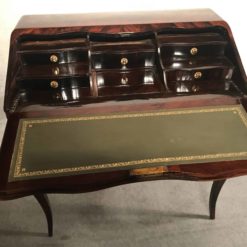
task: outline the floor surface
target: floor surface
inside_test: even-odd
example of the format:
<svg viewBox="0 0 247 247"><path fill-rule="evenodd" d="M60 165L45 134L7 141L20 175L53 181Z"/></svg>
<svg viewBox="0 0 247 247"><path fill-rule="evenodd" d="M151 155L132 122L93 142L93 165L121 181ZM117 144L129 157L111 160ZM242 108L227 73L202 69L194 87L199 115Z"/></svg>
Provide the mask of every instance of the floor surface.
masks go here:
<svg viewBox="0 0 247 247"><path fill-rule="evenodd" d="M47 237L47 228L45 218L41 209L33 197L29 197L0 203L0 247L30 246L73 247L85 246L90 247L118 247L122 246L151 247L167 246L172 247L191 247L195 246L206 247L222 246L227 247L243 247L247 245L247 212L246 208L247 200L245 189L247 185L247 179L243 177L229 180L224 186L218 202L216 220L208 220L208 199L211 183L207 182L163 181L156 181L136 184L126 185L87 194L67 195L49 195L54 215L54 238Z"/></svg>

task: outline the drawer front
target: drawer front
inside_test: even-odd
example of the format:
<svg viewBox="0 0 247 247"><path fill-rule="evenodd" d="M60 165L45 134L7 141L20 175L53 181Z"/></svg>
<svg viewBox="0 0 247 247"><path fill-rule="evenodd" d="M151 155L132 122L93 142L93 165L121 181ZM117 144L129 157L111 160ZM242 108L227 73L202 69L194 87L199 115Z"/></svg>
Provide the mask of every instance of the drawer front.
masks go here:
<svg viewBox="0 0 247 247"><path fill-rule="evenodd" d="M154 84L158 83L158 79L156 75L153 71L149 70L147 71L139 71L133 72L135 71L129 72L119 72L121 71L115 72L97 72L96 75L97 84L98 88L103 87L115 87L124 86L143 85L147 85Z"/></svg>
<svg viewBox="0 0 247 247"><path fill-rule="evenodd" d="M95 69L108 69L117 68L121 69L141 67L151 67L155 65L155 53L153 52L132 52L130 53L99 53L93 54L91 55L92 63L92 67Z"/></svg>
<svg viewBox="0 0 247 247"><path fill-rule="evenodd" d="M157 77L157 72L150 70L145 70L143 71L119 72L96 72L96 81L98 89L99 96L107 96L131 94L157 93L161 93L162 89L160 88L162 87L161 82L158 76Z"/></svg>
<svg viewBox="0 0 247 247"><path fill-rule="evenodd" d="M216 56L223 56L225 51L225 44L217 43L213 44L197 45L168 45L162 46L161 51L162 56L167 57L177 57L190 58Z"/></svg>
<svg viewBox="0 0 247 247"><path fill-rule="evenodd" d="M128 96L135 95L135 98L137 94L137 96L146 95L158 96L162 94L157 86L158 85L134 85L136 86L128 87L104 87L99 89L98 92L98 96L101 97L115 97Z"/></svg>
<svg viewBox="0 0 247 247"><path fill-rule="evenodd" d="M74 77L77 76L82 76L88 74L88 69L89 71L88 65L83 63L70 63L66 64L42 65L26 66L22 66L22 70L20 70L17 76L19 78L56 78L70 76Z"/></svg>
<svg viewBox="0 0 247 247"><path fill-rule="evenodd" d="M171 91L175 93L181 94L194 93L192 94L199 93L221 92L230 90L230 81L209 81L199 82L185 81L183 82L172 82L168 83L168 86Z"/></svg>
<svg viewBox="0 0 247 247"><path fill-rule="evenodd" d="M67 64L42 65L26 66L22 66L22 70L20 70L17 76L17 78L33 78L31 79L38 78L56 78L70 76L74 77L77 76L83 76L88 74L88 69L89 71L88 65L83 63L69 63Z"/></svg>
<svg viewBox="0 0 247 247"><path fill-rule="evenodd" d="M27 52L19 52L21 61L24 65L31 64L29 65L40 64L60 64L67 63L88 61L88 52L84 50L68 50L66 51L49 51L41 52L43 51Z"/></svg>
<svg viewBox="0 0 247 247"><path fill-rule="evenodd" d="M91 96L90 89L88 88L61 88L53 91L46 90L42 91L34 90L27 89L29 90L22 90L22 101L32 103L30 104L35 103L34 104L38 102L41 104L49 104L54 105L66 102L70 102L82 100Z"/></svg>
<svg viewBox="0 0 247 247"><path fill-rule="evenodd" d="M167 71L166 74L167 81L197 81L216 80L230 80L232 76L233 72L233 68L225 67L221 67L223 68L216 68L188 70L175 70Z"/></svg>
<svg viewBox="0 0 247 247"><path fill-rule="evenodd" d="M41 90L55 90L63 88L76 88L81 87L90 88L89 78L86 76L82 76L84 77L73 77L56 79L52 78L48 79L28 79L20 80L17 82L20 88L24 89Z"/></svg>

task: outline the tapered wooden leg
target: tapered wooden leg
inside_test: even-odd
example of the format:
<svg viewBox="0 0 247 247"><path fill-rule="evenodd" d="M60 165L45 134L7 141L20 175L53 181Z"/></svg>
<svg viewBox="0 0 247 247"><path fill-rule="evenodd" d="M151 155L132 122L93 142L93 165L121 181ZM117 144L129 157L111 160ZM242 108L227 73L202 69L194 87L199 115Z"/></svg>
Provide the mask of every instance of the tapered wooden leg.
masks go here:
<svg viewBox="0 0 247 247"><path fill-rule="evenodd" d="M35 197L39 203L43 210L46 216L48 227L48 235L51 237L53 234L53 224L52 213L49 200L47 194L34 194Z"/></svg>
<svg viewBox="0 0 247 247"><path fill-rule="evenodd" d="M224 184L226 180L217 180L219 181L214 181L212 185L211 192L210 191L209 205L210 219L215 219L215 212L217 199L222 187Z"/></svg>

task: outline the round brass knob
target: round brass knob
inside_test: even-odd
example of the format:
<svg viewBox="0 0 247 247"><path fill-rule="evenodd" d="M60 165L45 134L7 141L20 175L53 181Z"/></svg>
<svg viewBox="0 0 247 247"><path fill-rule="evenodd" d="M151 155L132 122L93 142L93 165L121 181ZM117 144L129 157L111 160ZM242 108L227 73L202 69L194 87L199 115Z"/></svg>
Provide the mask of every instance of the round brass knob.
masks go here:
<svg viewBox="0 0 247 247"><path fill-rule="evenodd" d="M191 88L194 93L195 93L199 91L199 86L195 85L193 85L192 88Z"/></svg>
<svg viewBox="0 0 247 247"><path fill-rule="evenodd" d="M194 78L196 79L200 79L202 76L202 72L199 71L194 73Z"/></svg>
<svg viewBox="0 0 247 247"><path fill-rule="evenodd" d="M59 75L60 71L58 67L54 68L53 67L53 71L52 69L54 75Z"/></svg>
<svg viewBox="0 0 247 247"><path fill-rule="evenodd" d="M53 55L50 56L50 61L54 63L58 62L58 56L53 54Z"/></svg>
<svg viewBox="0 0 247 247"><path fill-rule="evenodd" d="M51 81L50 84L51 88L58 88L59 85L57 81Z"/></svg>
<svg viewBox="0 0 247 247"><path fill-rule="evenodd" d="M56 99L59 100L61 99L61 96L58 92L55 96Z"/></svg>
<svg viewBox="0 0 247 247"><path fill-rule="evenodd" d="M128 83L128 78L125 76L123 76L121 80L121 82L124 86L125 85Z"/></svg>
<svg viewBox="0 0 247 247"><path fill-rule="evenodd" d="M125 66L127 63L128 65L128 59L126 58L122 58L120 62L121 62L121 64Z"/></svg>
<svg viewBox="0 0 247 247"><path fill-rule="evenodd" d="M194 47L193 48L192 47L190 51L191 55L196 55L198 52L198 48Z"/></svg>

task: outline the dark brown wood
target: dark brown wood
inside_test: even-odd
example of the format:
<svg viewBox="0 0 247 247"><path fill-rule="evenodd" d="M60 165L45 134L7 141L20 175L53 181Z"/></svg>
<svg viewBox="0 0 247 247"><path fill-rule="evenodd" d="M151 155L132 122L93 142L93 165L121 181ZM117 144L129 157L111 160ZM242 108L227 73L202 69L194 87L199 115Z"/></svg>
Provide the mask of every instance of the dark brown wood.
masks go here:
<svg viewBox="0 0 247 247"><path fill-rule="evenodd" d="M5 97L5 110L8 116L8 111L14 107L11 101L15 100L15 80L14 80L16 68L19 67L17 57L15 56L16 50L23 49L23 52L32 52L27 49L27 45L16 47L16 40L21 39L26 36L40 35L49 37L56 36L63 37L70 34L82 36L81 34L87 35L88 33L105 34L123 34L147 32L158 32L162 30L166 32L173 32L176 30L192 30L196 32L203 29L208 29L212 28L216 30L220 30L227 33L229 37L229 41L234 49L228 55L232 57L234 64L238 64L238 73L235 73L236 81L245 86L245 74L229 27L221 18L212 11L208 9L201 9L197 10L177 11L138 12L140 13L107 13L101 14L97 13L97 18L95 18L95 14L75 15L24 16L20 21L12 34L11 40L10 59L11 63L9 65ZM52 41L49 45L52 51L55 47L62 49L69 46L66 42L57 44ZM68 39L75 47L82 43L88 45L84 38L78 41L78 38ZM66 103L60 96L62 92L54 92L54 96L51 100L60 99L59 104ZM141 97L138 90L135 92L135 98ZM33 49L33 43L24 41ZM126 92L125 99L133 97ZM83 101L85 95L82 93L80 101ZM190 36L190 42L195 42L194 38ZM49 95L43 95L49 102ZM93 92L97 92L97 89L91 90L93 95L95 95ZM218 38L217 42L225 43ZM200 38L196 38L197 42L201 42ZM213 51L211 46L207 51ZM201 89L196 86L197 90L194 90L194 92ZM208 90L203 89L203 93ZM147 93L146 98L150 97ZM38 47L42 47L42 43ZM217 48L217 52L221 50ZM160 40L164 40L162 37Z"/></svg>
<svg viewBox="0 0 247 247"><path fill-rule="evenodd" d="M83 26L87 27L96 26L99 28L102 26L117 25L127 25L137 25L151 23L161 24L166 23L172 23L176 22L180 23L187 22L195 22L220 21L222 20L216 13L209 9L193 9L189 10L180 10L160 11L150 12L152 11L132 12L118 12L102 13L76 14L54 15L49 15L23 16L17 25L15 29L34 28L46 28L79 26L79 27Z"/></svg>
<svg viewBox="0 0 247 247"><path fill-rule="evenodd" d="M219 194L223 186L226 181L227 180L217 180L219 181L214 181L212 185L211 192L210 191L209 205L210 219L215 219L215 216L216 204Z"/></svg>
<svg viewBox="0 0 247 247"><path fill-rule="evenodd" d="M51 209L49 200L47 195L42 193L36 193L38 194L34 194L34 196L37 200L40 205L46 216L48 227L48 236L52 237L53 235L53 224L52 211Z"/></svg>
<svg viewBox="0 0 247 247"><path fill-rule="evenodd" d="M201 181L214 181L210 197L210 218L215 218L215 206L219 192L226 179L247 174L247 160L213 162L188 165L179 165L163 166L162 171L154 176L134 176L131 170L124 170L38 179L9 182L8 177L18 126L20 119L40 117L56 117L97 114L150 111L154 110L242 104L247 110L247 80L230 28L227 23L211 10L166 11L129 13L104 13L100 14L24 16L17 25L11 36L8 71L6 85L4 108L8 120L0 152L0 201L34 195L40 204L47 218L49 235L52 236L52 214L46 193L80 193L98 190L124 184L154 180L173 179Z"/></svg>

